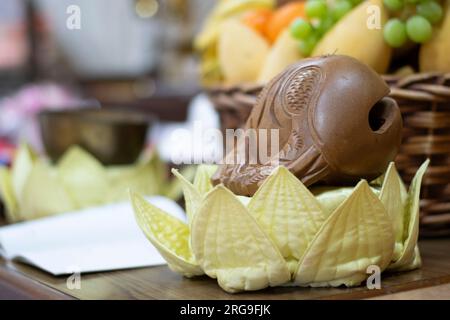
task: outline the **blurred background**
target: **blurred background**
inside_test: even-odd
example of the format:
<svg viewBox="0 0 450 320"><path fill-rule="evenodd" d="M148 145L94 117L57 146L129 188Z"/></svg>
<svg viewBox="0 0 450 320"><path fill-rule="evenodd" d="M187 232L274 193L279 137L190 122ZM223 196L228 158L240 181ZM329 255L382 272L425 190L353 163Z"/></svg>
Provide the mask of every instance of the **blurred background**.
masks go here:
<svg viewBox="0 0 450 320"><path fill-rule="evenodd" d="M20 0L1 0L0 5L0 163L9 164L13 151L19 142L27 142L36 150L43 151L43 144L36 115L44 110L65 109L87 107L119 108L129 113L150 113L156 120L147 142L162 140L168 126L187 120L189 102L199 91L197 65L192 46L192 38L198 31L204 18L214 5L215 1L190 0ZM206 98L200 101L207 104Z"/></svg>
<svg viewBox="0 0 450 320"><path fill-rule="evenodd" d="M368 0L323 0L319 12L302 0L0 0L0 194L8 212L25 212L22 195L43 191L42 181L59 174L55 186L79 169L82 174L74 176L78 191L84 191L94 167L108 166L111 177L107 179L97 170L105 185L114 185L111 180L130 183L132 171L137 184L150 189L142 193L169 195L177 200L181 190L161 182L163 178L146 178L138 170L144 155L151 153L165 165L164 170L152 160L144 161L152 170L169 174L169 166L201 162L203 155L218 154L214 160L221 160L222 142L195 136L197 125L206 133L211 129L243 127L263 85L290 64L307 57L337 52L359 59L381 74L391 87L391 95L399 104L404 121L403 142L396 163L404 180L408 184L424 159L431 159L431 166L424 181L421 222L432 234L445 235L450 234L450 46L450 0L415 1L405 0L396 1L378 0L380 7L389 19L381 29L366 29ZM77 144L94 158L83 162L79 152L67 157L77 170L58 171L66 151ZM60 203L53 203L40 215L64 211ZM44 205L45 195L33 196L33 205ZM110 201L109 197L84 204L78 208ZM117 165L136 167L137 172L121 167L121 175L117 175ZM36 163L46 162L45 179ZM153 187L163 185L165 190L154 191ZM397 3L403 9L388 8ZM182 131L183 139L173 139ZM9 220L20 220L25 218L16 216Z"/></svg>

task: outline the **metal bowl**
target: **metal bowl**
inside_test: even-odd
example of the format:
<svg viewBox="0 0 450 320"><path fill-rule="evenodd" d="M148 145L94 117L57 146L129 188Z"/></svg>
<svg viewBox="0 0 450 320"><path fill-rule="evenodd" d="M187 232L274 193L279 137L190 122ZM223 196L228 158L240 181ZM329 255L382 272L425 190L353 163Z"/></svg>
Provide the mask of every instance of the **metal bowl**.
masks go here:
<svg viewBox="0 0 450 320"><path fill-rule="evenodd" d="M77 144L92 154L105 165L132 164L139 156L145 144L147 131L153 120L152 116L146 113L132 112L121 109L84 108L80 109L49 111L41 112L38 116L44 146L48 155L53 161L57 161L69 147Z"/></svg>

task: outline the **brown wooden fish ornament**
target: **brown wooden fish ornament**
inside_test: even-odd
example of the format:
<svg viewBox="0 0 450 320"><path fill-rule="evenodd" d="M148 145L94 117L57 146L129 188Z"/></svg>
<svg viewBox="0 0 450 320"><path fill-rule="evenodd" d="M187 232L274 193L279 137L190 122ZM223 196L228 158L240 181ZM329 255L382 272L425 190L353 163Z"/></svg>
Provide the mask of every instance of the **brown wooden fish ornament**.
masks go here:
<svg viewBox="0 0 450 320"><path fill-rule="evenodd" d="M236 158L237 150L248 150L248 139L241 140L225 158L223 163L212 178L214 184L223 184L236 194L248 196L253 195L264 180L278 164L285 166L307 186L317 183L323 183L329 185L347 185L356 183L361 179L371 180L382 174L396 155L401 141L402 121L399 108L395 101L387 96L390 91L388 86L376 72L357 60L347 56L332 55L303 60L290 66L266 85L260 95L247 121L245 129L279 129L279 153L271 154L269 161L252 163L247 160L242 163L236 163L230 160Z"/></svg>

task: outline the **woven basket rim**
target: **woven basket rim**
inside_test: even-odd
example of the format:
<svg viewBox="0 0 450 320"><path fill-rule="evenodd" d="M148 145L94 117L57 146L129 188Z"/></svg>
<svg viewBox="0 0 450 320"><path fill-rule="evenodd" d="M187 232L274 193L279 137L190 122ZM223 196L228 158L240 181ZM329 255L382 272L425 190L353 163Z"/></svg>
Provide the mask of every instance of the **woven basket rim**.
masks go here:
<svg viewBox="0 0 450 320"><path fill-rule="evenodd" d="M450 101L450 73L428 72L426 73L416 73L406 76L388 75L382 75L382 77L391 87L391 91L390 96L399 99L408 99L427 102L445 102ZM203 87L206 93L213 95L220 94L230 94L240 92L251 94L260 91L264 86L264 84L258 83L243 83L234 85L218 84ZM436 82L440 83L442 84L436 84Z"/></svg>

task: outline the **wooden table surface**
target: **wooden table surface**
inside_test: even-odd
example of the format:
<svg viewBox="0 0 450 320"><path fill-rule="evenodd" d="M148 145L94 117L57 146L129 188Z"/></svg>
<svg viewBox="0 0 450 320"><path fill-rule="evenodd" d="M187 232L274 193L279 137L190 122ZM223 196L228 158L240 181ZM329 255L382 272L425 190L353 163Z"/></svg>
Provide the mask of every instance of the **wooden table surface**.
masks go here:
<svg viewBox="0 0 450 320"><path fill-rule="evenodd" d="M29 266L23 264L7 262L0 259L0 299L11 298L68 299L246 299L360 299L367 298L412 299L417 298L450 299L450 239L424 239L419 242L423 260L423 267L418 270L402 273L382 274L382 290L369 290L364 287L350 288L271 288L257 292L234 294L227 294L219 288L215 280L204 277L192 279L186 279L170 271L167 266L87 274L81 275L81 289L69 289L67 285L67 277L55 277Z"/></svg>

